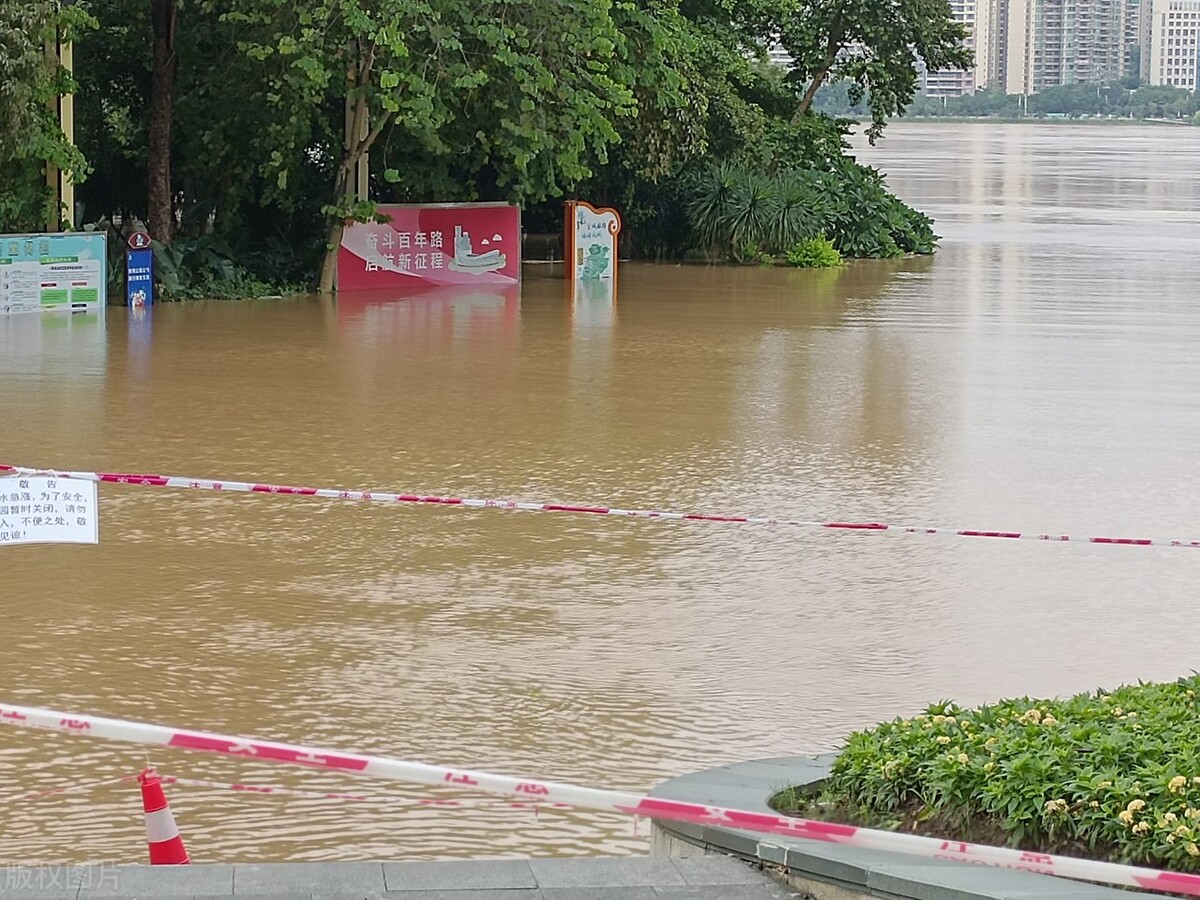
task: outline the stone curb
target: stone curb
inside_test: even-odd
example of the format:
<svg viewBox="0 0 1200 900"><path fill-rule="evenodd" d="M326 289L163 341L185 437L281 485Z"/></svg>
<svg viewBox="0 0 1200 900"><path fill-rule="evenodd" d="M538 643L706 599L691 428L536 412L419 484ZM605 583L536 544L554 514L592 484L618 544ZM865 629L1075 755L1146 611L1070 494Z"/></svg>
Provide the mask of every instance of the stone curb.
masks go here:
<svg viewBox="0 0 1200 900"><path fill-rule="evenodd" d="M652 854L679 857L700 847L707 853L726 853L774 867L786 881L814 900L847 900L870 897L910 900L1117 900L1134 892L1026 872L895 854L760 835L722 827L656 822L652 826ZM669 780L650 792L654 797L769 813L768 798L786 787L818 784L827 774L837 754L773 758L722 766Z"/></svg>

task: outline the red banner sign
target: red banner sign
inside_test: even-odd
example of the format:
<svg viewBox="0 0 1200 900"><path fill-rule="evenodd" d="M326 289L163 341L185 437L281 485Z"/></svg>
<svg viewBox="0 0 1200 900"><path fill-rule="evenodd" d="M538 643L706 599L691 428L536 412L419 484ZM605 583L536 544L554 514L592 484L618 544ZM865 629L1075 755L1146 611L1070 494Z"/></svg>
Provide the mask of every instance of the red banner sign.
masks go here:
<svg viewBox="0 0 1200 900"><path fill-rule="evenodd" d="M481 285L516 285L520 279L521 249L520 208L506 203L427 204L423 205L380 205L379 212L389 218L385 223L358 223L345 228L338 256L338 287L339 291L382 290L420 286Z"/></svg>

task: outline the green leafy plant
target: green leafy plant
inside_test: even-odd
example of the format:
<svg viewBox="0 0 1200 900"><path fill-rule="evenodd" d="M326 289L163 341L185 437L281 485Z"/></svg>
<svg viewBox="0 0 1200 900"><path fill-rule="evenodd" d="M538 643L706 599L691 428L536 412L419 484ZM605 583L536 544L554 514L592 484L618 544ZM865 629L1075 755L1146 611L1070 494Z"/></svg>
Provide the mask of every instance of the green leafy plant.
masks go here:
<svg viewBox="0 0 1200 900"><path fill-rule="evenodd" d="M889 258L911 253L932 253L937 239L930 219L902 202L886 188L880 172L841 157L830 171L798 168L774 176L728 163L713 166L691 182L685 206L695 239L713 255L726 255L741 263L758 257L743 251L748 245L774 256L786 254L798 245L824 233L843 258Z"/></svg>
<svg viewBox="0 0 1200 900"><path fill-rule="evenodd" d="M236 260L233 251L217 238L207 235L198 237L179 237L170 245L152 242L156 278L162 300L209 299L242 299L298 293L304 288L299 284L260 278Z"/></svg>
<svg viewBox="0 0 1200 900"><path fill-rule="evenodd" d="M843 258L831 241L822 235L796 244L786 254L786 259L789 265L801 268L835 268L844 264Z"/></svg>
<svg viewBox="0 0 1200 900"><path fill-rule="evenodd" d="M1200 871L1200 677L1194 675L1171 683L1139 684L1057 700L1013 699L969 709L944 701L911 718L900 718L851 735L817 798L789 795L779 801L810 816L933 834L950 839L997 841L1025 849L1079 854L1188 871Z"/></svg>
<svg viewBox="0 0 1200 900"><path fill-rule="evenodd" d="M825 205L821 195L822 183L819 174L809 171L789 172L779 176L772 176L723 162L712 168L695 180L687 208L694 234L703 245L719 253L726 253L738 262L761 261L764 254L770 258L819 231Z"/></svg>

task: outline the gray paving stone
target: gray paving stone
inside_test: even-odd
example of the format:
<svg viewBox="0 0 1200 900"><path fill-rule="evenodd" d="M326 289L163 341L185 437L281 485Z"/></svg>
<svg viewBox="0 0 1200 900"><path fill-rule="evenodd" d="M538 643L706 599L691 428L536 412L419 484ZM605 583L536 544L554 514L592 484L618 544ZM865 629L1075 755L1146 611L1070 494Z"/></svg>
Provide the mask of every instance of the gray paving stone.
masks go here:
<svg viewBox="0 0 1200 900"><path fill-rule="evenodd" d="M390 892L415 891L512 889L535 889L538 885L527 860L462 860L427 862L422 861L410 862L384 863L383 868L386 890Z"/></svg>
<svg viewBox="0 0 1200 900"><path fill-rule="evenodd" d="M736 855L746 858L755 858L762 835L757 833L729 830L712 826L703 826L701 832L701 839L706 845L710 845L719 852Z"/></svg>
<svg viewBox="0 0 1200 900"><path fill-rule="evenodd" d="M234 893L238 897L246 897L293 892L306 894L325 893L349 894L361 892L363 896L373 893L381 893L386 890L382 862L331 862L318 864L308 863L241 864L234 867L233 880Z"/></svg>
<svg viewBox="0 0 1200 900"><path fill-rule="evenodd" d="M68 866L5 866L0 877L0 899L5 900L66 900L73 900L77 896L80 879L80 871L78 867Z"/></svg>
<svg viewBox="0 0 1200 900"><path fill-rule="evenodd" d="M82 900L118 897L127 900L144 897L148 900L170 897L191 897L196 895L233 896L233 866L226 865L204 864L183 866L128 866L106 867L103 877L82 881L78 896Z"/></svg>
<svg viewBox="0 0 1200 900"><path fill-rule="evenodd" d="M821 844L812 842L788 842L785 863L789 870L797 870L846 884L867 886L870 867L879 863L879 854L855 848Z"/></svg>
<svg viewBox="0 0 1200 900"><path fill-rule="evenodd" d="M781 884L769 882L752 885L727 885L668 887L659 887L654 890L660 900L797 900L798 894Z"/></svg>
<svg viewBox="0 0 1200 900"><path fill-rule="evenodd" d="M409 891L394 892L389 890L382 896L388 900L543 900L542 893L535 889L498 889L493 890Z"/></svg>
<svg viewBox="0 0 1200 900"><path fill-rule="evenodd" d="M542 895L545 900L657 900L657 895L654 888L646 886L638 887L591 887L569 888L542 888Z"/></svg>
<svg viewBox="0 0 1200 900"><path fill-rule="evenodd" d="M756 851L757 857L762 861L779 865L785 865L786 859L787 847L782 845L770 842L760 841L757 846Z"/></svg>
<svg viewBox="0 0 1200 900"><path fill-rule="evenodd" d="M539 859L530 860L530 866L539 885L544 888L668 886L685 884L683 877L670 859L663 857L631 857L627 858L595 858Z"/></svg>
<svg viewBox="0 0 1200 900"><path fill-rule="evenodd" d="M762 884L766 882L766 877L757 867L732 857L715 855L709 856L696 855L689 857L674 857L672 861L688 885L729 885Z"/></svg>
<svg viewBox="0 0 1200 900"><path fill-rule="evenodd" d="M923 864L903 866L888 865L875 867L870 873L867 884L870 889L892 893L920 900L1033 900L1038 897L1052 896L1075 900L1085 896L1110 898L1127 897L1129 893L1025 872L963 864L946 867Z"/></svg>

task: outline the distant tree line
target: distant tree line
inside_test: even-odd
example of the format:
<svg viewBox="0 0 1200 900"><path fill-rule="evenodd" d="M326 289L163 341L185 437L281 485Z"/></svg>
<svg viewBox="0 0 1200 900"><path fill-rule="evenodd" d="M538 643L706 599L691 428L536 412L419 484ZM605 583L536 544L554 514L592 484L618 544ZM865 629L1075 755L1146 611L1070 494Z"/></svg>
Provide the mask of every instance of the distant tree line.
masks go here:
<svg viewBox="0 0 1200 900"><path fill-rule="evenodd" d="M1056 87L1026 97L989 90L982 90L959 97L942 98L916 94L903 113L907 117L938 117L1016 119L1027 117L1084 117L1107 116L1137 119L1195 119L1200 112L1200 93L1168 86L1138 85L1134 79L1108 84L1079 84ZM827 84L817 94L812 108L830 116L864 117L870 114L867 98L852 98L848 81Z"/></svg>

